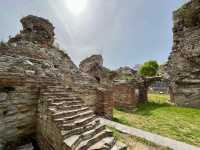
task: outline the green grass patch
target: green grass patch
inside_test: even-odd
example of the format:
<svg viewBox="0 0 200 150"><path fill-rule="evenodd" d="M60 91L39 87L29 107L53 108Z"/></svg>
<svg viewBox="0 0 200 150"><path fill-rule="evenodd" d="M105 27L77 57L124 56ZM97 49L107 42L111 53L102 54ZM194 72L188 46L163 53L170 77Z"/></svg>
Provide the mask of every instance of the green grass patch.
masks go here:
<svg viewBox="0 0 200 150"><path fill-rule="evenodd" d="M113 133L114 137L116 137L116 139L126 144L130 150L138 150L142 149L155 150L170 150L170 149L165 147L159 146L151 142L144 139L140 138L130 135L123 133L122 133L114 128L110 127L108 127Z"/></svg>
<svg viewBox="0 0 200 150"><path fill-rule="evenodd" d="M137 109L130 112L123 111L122 109L114 109L114 120L121 123L148 131L154 133L171 138L191 144L195 145L200 146L200 110L191 108L177 107L172 105L168 102L169 98L169 96L168 95L160 94L150 94L149 97L149 102L148 102L144 104L140 104Z"/></svg>

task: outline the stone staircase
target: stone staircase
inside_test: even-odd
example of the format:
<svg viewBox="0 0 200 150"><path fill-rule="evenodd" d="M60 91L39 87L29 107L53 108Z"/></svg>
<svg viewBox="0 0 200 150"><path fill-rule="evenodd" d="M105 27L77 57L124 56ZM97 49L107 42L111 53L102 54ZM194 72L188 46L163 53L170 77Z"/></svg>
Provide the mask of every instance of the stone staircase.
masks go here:
<svg viewBox="0 0 200 150"><path fill-rule="evenodd" d="M82 100L77 96L75 94L71 88L62 86L49 86L41 91L42 96L46 98L47 101L48 113L49 116L56 125L63 139L63 150L126 150L127 146L121 143L114 138L112 132L107 129L104 125L100 124L100 121L94 113L90 108L86 106Z"/></svg>

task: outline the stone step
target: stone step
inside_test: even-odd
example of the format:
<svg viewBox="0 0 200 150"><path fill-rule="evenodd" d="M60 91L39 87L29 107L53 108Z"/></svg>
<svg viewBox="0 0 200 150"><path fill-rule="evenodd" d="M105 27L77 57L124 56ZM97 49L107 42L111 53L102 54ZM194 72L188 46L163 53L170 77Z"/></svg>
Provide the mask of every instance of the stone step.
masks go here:
<svg viewBox="0 0 200 150"><path fill-rule="evenodd" d="M68 123L68 122L65 123L64 119L62 123L61 125L61 129L62 128L66 130L70 130L76 128L81 127L95 120L96 118L95 114L94 116L93 114L91 117L84 118L76 121L72 123Z"/></svg>
<svg viewBox="0 0 200 150"><path fill-rule="evenodd" d="M77 105L65 106L65 105L61 108L59 109L64 110L68 110L79 109L83 107L86 107L85 103L84 105L79 104Z"/></svg>
<svg viewBox="0 0 200 150"><path fill-rule="evenodd" d="M80 98L76 97L61 97L63 98L57 97L48 97L47 100L47 102L53 103L52 102L56 103L59 102L63 102L68 101L66 102L71 101L69 102L74 101L82 101Z"/></svg>
<svg viewBox="0 0 200 150"><path fill-rule="evenodd" d="M71 87L67 86L48 86L48 87L44 89L46 90L52 90L65 89L73 89Z"/></svg>
<svg viewBox="0 0 200 150"><path fill-rule="evenodd" d="M85 104L81 101L79 100L76 100L72 101L66 101L65 104L67 106L72 105Z"/></svg>
<svg viewBox="0 0 200 150"><path fill-rule="evenodd" d="M57 112L57 108L54 106L50 106L52 107L48 107L48 112L50 112L50 114L56 113Z"/></svg>
<svg viewBox="0 0 200 150"><path fill-rule="evenodd" d="M126 145L118 141L117 141L114 146L113 146L111 150L127 150L128 148Z"/></svg>
<svg viewBox="0 0 200 150"><path fill-rule="evenodd" d="M66 139L62 142L64 142L65 149L68 150L75 150L75 146L76 148L78 144L78 140L80 139L80 135L75 135L71 136L71 137Z"/></svg>
<svg viewBox="0 0 200 150"><path fill-rule="evenodd" d="M97 127L93 129L83 133L81 138L83 139L81 140L85 140L84 141L92 138L97 134L101 132L106 129L106 126L104 125L101 125L97 126Z"/></svg>
<svg viewBox="0 0 200 150"><path fill-rule="evenodd" d="M90 149L90 148L87 150L111 150L107 147L109 146L103 145L105 143L99 143L99 144L94 146L94 147Z"/></svg>
<svg viewBox="0 0 200 150"><path fill-rule="evenodd" d="M104 131L105 133L105 126L101 125L96 126L93 130L91 130L87 131L83 134L78 133L77 135L73 135L69 137L64 140L65 144L67 144L67 147L71 147L71 149L75 149L84 139L88 139L89 137L88 138L85 136L89 136L90 134L90 138L91 137L100 133Z"/></svg>
<svg viewBox="0 0 200 150"><path fill-rule="evenodd" d="M116 139L113 137L107 137L105 138L104 138L100 141L88 148L88 150L101 150L105 149L106 150L110 150L115 144L116 143Z"/></svg>
<svg viewBox="0 0 200 150"><path fill-rule="evenodd" d="M41 91L42 93L46 93L47 92L48 93L53 92L51 93L57 92L61 92L72 91L72 89L70 88L66 88L62 87L64 88L60 88L46 89L42 89Z"/></svg>
<svg viewBox="0 0 200 150"><path fill-rule="evenodd" d="M62 131L62 135L65 139L73 135L81 134L80 135L83 133L93 129L100 125L100 124L99 120L95 120L93 121L92 121L89 123L83 126L74 128L70 130L64 130Z"/></svg>
<svg viewBox="0 0 200 150"><path fill-rule="evenodd" d="M48 111L51 116L58 113L66 111L71 111L84 108L89 106L83 105L73 105L65 107L61 105L59 106L50 106L48 107Z"/></svg>
<svg viewBox="0 0 200 150"><path fill-rule="evenodd" d="M53 103L53 101L49 103L50 108L51 107L54 106L59 108L62 109L62 107L67 106L77 105L81 105L85 104L81 101L75 100L77 101L73 100L75 101L62 101L56 102L54 101ZM65 109L64 107L63 109Z"/></svg>
<svg viewBox="0 0 200 150"><path fill-rule="evenodd" d="M51 116L52 120L60 131L64 144L66 150L93 150L97 149L102 150L111 150L111 149L115 150L116 148L120 150L126 150L127 147L121 144L116 143L116 139L112 136L112 132L105 127L105 125L101 125L99 120L96 116L93 111L90 110L88 106L85 105L81 98L80 98L73 92L71 88L66 87L62 86L50 86L46 89L42 90L42 98L47 101L48 109L48 115Z"/></svg>
<svg viewBox="0 0 200 150"><path fill-rule="evenodd" d="M107 137L102 140L106 143L104 144L109 147L110 150L114 145L115 145L117 141L116 138L112 136L113 137Z"/></svg>
<svg viewBox="0 0 200 150"><path fill-rule="evenodd" d="M55 89L57 88L53 89L43 89L42 88L41 93L50 93L63 92L72 92L72 89L70 88L61 88Z"/></svg>
<svg viewBox="0 0 200 150"><path fill-rule="evenodd" d="M51 96L52 96L56 97L54 96L59 97L61 96L64 97L74 96L70 94L69 93L65 91L63 92L58 92L54 93L50 92L46 93L48 92L42 93L42 95L50 97Z"/></svg>
<svg viewBox="0 0 200 150"><path fill-rule="evenodd" d="M66 103L63 101L59 102L52 102L48 105L51 107L52 106L62 106Z"/></svg>
<svg viewBox="0 0 200 150"><path fill-rule="evenodd" d="M58 95L54 94L50 95L45 95L44 94L45 98L50 99L56 99L59 100L57 99L63 100L61 99L71 100L75 100L80 99L80 98L74 95L70 95L66 93L65 94L65 95L56 94Z"/></svg>
<svg viewBox="0 0 200 150"><path fill-rule="evenodd" d="M73 92L72 91L68 89L67 90L65 89L66 90L62 89L64 90L58 90L52 91L46 90L41 92L45 94L42 95L48 95L59 94L65 93L69 94ZM50 93L51 93L52 94L50 94Z"/></svg>
<svg viewBox="0 0 200 150"><path fill-rule="evenodd" d="M60 116L58 115L55 116L54 114L53 118L54 120L59 119L63 119L64 121L68 121L69 123L72 122L76 121L78 119L86 118L91 116L94 115L93 111L89 110L90 111L86 111L72 116L68 116L64 117L61 115Z"/></svg>
<svg viewBox="0 0 200 150"><path fill-rule="evenodd" d="M103 139L103 138L108 137L112 137L112 132L109 130L106 129L102 131L97 134L90 139L83 141L79 144L75 150L86 150L90 147Z"/></svg>
<svg viewBox="0 0 200 150"><path fill-rule="evenodd" d="M65 111L61 111L57 112L51 116L53 116L53 118L61 118L68 117L83 113L83 112L88 111L89 111L89 108L87 107L83 107L83 108L71 110Z"/></svg>
<svg viewBox="0 0 200 150"><path fill-rule="evenodd" d="M53 89L66 88L71 88L68 86L58 85L56 86L47 86L46 89Z"/></svg>
<svg viewBox="0 0 200 150"><path fill-rule="evenodd" d="M71 88L67 88L63 87L64 88L58 88L46 89L40 90L43 92L49 92L49 93L51 92L55 92L66 91L64 92L69 91L69 92L73 90Z"/></svg>

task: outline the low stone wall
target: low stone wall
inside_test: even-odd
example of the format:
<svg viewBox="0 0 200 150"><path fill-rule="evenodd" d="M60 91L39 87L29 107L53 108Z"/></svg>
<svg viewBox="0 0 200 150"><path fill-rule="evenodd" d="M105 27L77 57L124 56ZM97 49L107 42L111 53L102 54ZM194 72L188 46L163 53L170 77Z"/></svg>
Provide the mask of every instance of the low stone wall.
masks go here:
<svg viewBox="0 0 200 150"><path fill-rule="evenodd" d="M135 107L136 107L137 101L138 101L136 95L135 90L136 90L134 86L130 84L125 83L121 83L119 84L115 84L112 89L113 91L113 98L115 107L120 107L126 109L131 109Z"/></svg>

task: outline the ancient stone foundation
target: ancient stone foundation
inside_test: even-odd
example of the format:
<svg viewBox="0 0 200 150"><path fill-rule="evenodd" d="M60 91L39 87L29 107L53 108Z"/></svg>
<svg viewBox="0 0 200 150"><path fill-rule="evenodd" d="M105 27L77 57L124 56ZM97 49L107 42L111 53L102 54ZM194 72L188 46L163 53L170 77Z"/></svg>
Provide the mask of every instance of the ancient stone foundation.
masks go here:
<svg viewBox="0 0 200 150"><path fill-rule="evenodd" d="M112 132L108 130L105 126L101 124L98 118L95 114L97 98L97 81L93 78L82 72L77 68L66 53L53 46L54 38L54 28L48 20L34 16L27 16L21 20L24 29L16 36L10 39L8 43L1 43L0 48L0 149L11 150L15 150L19 146L19 150L26 148L31 148L32 145L39 145L40 150L93 150L98 149L113 150L126 150L127 146L119 142L113 137ZM22 144L27 144L26 141L30 142L37 141L37 144L32 143L24 146L20 146ZM105 102L101 106L107 105Z"/></svg>
<svg viewBox="0 0 200 150"><path fill-rule="evenodd" d="M174 36L174 42L172 51L170 55L168 63L166 67L168 74L168 78L170 82L170 87L171 101L177 104L177 105L186 106L196 107L200 108L200 58L199 60L200 52L200 17L199 19L200 11L200 4L199 0L192 0L181 8L174 12L174 26L173 30Z"/></svg>

